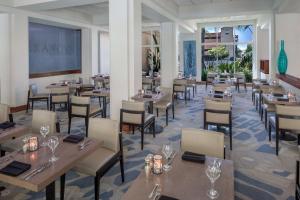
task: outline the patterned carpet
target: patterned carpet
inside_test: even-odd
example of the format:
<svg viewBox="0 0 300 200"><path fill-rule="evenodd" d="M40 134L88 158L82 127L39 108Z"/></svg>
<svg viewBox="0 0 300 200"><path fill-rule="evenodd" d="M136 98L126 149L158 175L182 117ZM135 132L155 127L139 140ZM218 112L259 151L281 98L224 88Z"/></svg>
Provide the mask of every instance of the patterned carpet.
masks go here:
<svg viewBox="0 0 300 200"><path fill-rule="evenodd" d="M290 200L294 199L295 160L299 158L299 154L298 147L295 142L280 142L280 150L278 158L275 154L275 144L274 136L271 143L268 140L267 134L261 121L251 102L250 88L248 93L244 92L234 94L233 113L233 151L230 151L227 147L226 158L234 161L235 173L235 196L236 200L243 199L271 200L275 199ZM128 134L123 134L125 162L125 183L121 184L120 169L118 164L109 171L101 180L101 199L105 199L116 200L121 199L123 193L127 191L133 181L139 174L143 167L145 155L151 152L156 152L165 142L171 142L174 147L179 149L181 127L191 127L198 128L203 127L203 98L206 92L203 86L198 86L198 91L195 98L186 104L182 101L178 100L176 103L176 112L174 121L170 116L169 126L165 127L164 132L159 134L154 140L151 135L145 135L145 146L144 151L140 151L140 136L138 132L134 135ZM93 177L71 171L67 174L67 178L65 199L94 199L94 194ZM1 199L44 199L44 192L36 193L12 186L6 185L8 189L3 192ZM72 127L72 134L84 133L85 128L83 120L74 120ZM24 124L30 124L31 118L31 113L27 114L22 113L14 116L17 123ZM57 112L62 125L62 132L67 132L67 114L64 112ZM159 124L165 126L165 117L163 111L160 116L156 121ZM229 137L226 133L225 143L229 148ZM59 197L59 181L57 181L57 192L56 196ZM37 105L43 109L46 105ZM220 130L226 132L225 128Z"/></svg>

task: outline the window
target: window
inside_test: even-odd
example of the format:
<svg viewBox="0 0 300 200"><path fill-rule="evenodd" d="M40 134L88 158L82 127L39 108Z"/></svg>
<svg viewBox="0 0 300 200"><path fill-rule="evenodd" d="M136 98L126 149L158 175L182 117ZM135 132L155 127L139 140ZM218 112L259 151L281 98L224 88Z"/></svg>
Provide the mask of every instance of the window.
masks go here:
<svg viewBox="0 0 300 200"><path fill-rule="evenodd" d="M236 26L230 26L208 27L202 28L201 34L202 48L202 68L207 71L226 72L233 73L240 72L244 72L248 81L252 78L252 58L253 36L253 25L238 25Z"/></svg>
<svg viewBox="0 0 300 200"><path fill-rule="evenodd" d="M150 30L148 31L143 31L142 36L142 61L143 71L147 74L154 72L159 72L160 70L160 31L156 30Z"/></svg>

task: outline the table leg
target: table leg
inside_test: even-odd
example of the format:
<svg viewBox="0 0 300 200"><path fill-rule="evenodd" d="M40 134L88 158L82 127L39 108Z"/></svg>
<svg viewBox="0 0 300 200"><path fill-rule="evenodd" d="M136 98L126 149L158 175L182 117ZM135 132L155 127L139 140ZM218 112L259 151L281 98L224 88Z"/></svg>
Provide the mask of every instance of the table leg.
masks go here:
<svg viewBox="0 0 300 200"><path fill-rule="evenodd" d="M160 125L156 125L158 124L156 122L155 129L155 133L157 134L163 132L164 128ZM153 114L153 101L149 101L149 113L152 114ZM148 129L147 130L146 132L145 130L145 134L152 134L152 131Z"/></svg>
<svg viewBox="0 0 300 200"><path fill-rule="evenodd" d="M106 111L107 113L107 100L106 102L107 98L108 97L103 97L103 109L104 115L103 115L105 119L107 115Z"/></svg>
<svg viewBox="0 0 300 200"><path fill-rule="evenodd" d="M60 179L60 188L61 186L60 191L60 200L64 200L65 186L65 174L63 174Z"/></svg>
<svg viewBox="0 0 300 200"><path fill-rule="evenodd" d="M46 200L55 200L55 181L51 183L46 187Z"/></svg>

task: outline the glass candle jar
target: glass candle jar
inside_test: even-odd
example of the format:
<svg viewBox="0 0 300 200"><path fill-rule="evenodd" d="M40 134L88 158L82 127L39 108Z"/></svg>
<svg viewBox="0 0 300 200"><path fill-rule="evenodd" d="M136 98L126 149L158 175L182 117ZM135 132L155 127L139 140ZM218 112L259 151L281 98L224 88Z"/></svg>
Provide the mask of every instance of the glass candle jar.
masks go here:
<svg viewBox="0 0 300 200"><path fill-rule="evenodd" d="M38 138L36 137L31 137L29 140L28 147L29 151L36 151L38 148Z"/></svg>
<svg viewBox="0 0 300 200"><path fill-rule="evenodd" d="M162 156L160 155L155 155L153 158L153 173L156 174L161 174L162 172Z"/></svg>

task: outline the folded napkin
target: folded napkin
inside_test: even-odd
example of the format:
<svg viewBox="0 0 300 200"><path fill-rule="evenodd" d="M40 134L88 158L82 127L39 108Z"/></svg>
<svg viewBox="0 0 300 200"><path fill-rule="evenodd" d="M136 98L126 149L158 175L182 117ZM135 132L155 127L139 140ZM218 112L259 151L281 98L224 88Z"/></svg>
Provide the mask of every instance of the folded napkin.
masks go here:
<svg viewBox="0 0 300 200"><path fill-rule="evenodd" d="M179 200L179 199L167 196L163 195L162 194L159 198L159 200Z"/></svg>
<svg viewBox="0 0 300 200"><path fill-rule="evenodd" d="M143 95L143 98L152 98L152 95Z"/></svg>
<svg viewBox="0 0 300 200"><path fill-rule="evenodd" d="M101 91L99 90L93 90L93 93L101 93Z"/></svg>
<svg viewBox="0 0 300 200"><path fill-rule="evenodd" d="M84 136L78 135L70 135L64 139L63 142L76 143L77 143L81 142L84 138Z"/></svg>
<svg viewBox="0 0 300 200"><path fill-rule="evenodd" d="M220 91L216 91L213 93L218 94L223 94L225 92Z"/></svg>
<svg viewBox="0 0 300 200"><path fill-rule="evenodd" d="M56 85L56 83L51 83L53 84L49 84L52 85Z"/></svg>
<svg viewBox="0 0 300 200"><path fill-rule="evenodd" d="M223 95L219 94L215 94L214 97L215 98L223 98Z"/></svg>
<svg viewBox="0 0 300 200"><path fill-rule="evenodd" d="M12 176L17 176L23 173L31 168L31 165L29 164L17 161L14 161L12 162L5 167L1 169L0 168L0 173L1 173Z"/></svg>
<svg viewBox="0 0 300 200"><path fill-rule="evenodd" d="M191 162L204 163L205 161L205 155L201 154L198 154L190 152L184 152L184 154L182 156L182 160L191 161Z"/></svg>
<svg viewBox="0 0 300 200"><path fill-rule="evenodd" d="M280 97L282 98L277 98L277 101L288 102L290 100L287 98Z"/></svg>
<svg viewBox="0 0 300 200"><path fill-rule="evenodd" d="M276 97L283 97L285 95L278 93L274 93L273 96Z"/></svg>
<svg viewBox="0 0 300 200"><path fill-rule="evenodd" d="M15 126L15 123L13 122L7 122L9 121L2 123L0 125L0 129L5 129L10 128Z"/></svg>
<svg viewBox="0 0 300 200"><path fill-rule="evenodd" d="M61 86L67 86L67 84L61 84Z"/></svg>
<svg viewBox="0 0 300 200"><path fill-rule="evenodd" d="M263 85L269 85L269 83L263 83Z"/></svg>

